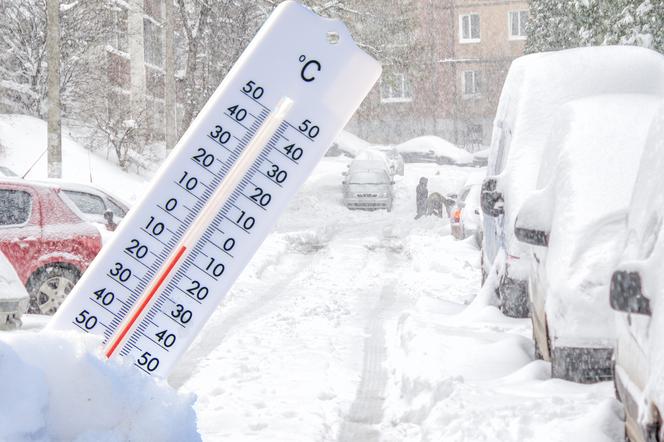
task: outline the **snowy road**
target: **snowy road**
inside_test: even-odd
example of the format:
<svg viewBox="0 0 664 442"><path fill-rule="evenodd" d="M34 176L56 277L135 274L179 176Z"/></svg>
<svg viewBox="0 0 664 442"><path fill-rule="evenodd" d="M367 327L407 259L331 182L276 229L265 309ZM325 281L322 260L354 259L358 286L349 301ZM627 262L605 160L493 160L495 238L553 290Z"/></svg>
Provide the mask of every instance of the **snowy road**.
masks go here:
<svg viewBox="0 0 664 442"><path fill-rule="evenodd" d="M256 441L339 441L621 440L620 405L612 399L611 383L583 386L548 378L548 364L534 360L529 321L504 318L479 289L479 251L472 241L453 241L446 221L430 218L413 221L414 187L420 176L430 177L429 191L451 192L461 185L470 169L430 165L406 165L406 176L397 182L397 201L393 212L350 212L341 206L340 181L347 160L325 158L225 300L169 381L175 388L198 395L196 409L203 440Z"/></svg>

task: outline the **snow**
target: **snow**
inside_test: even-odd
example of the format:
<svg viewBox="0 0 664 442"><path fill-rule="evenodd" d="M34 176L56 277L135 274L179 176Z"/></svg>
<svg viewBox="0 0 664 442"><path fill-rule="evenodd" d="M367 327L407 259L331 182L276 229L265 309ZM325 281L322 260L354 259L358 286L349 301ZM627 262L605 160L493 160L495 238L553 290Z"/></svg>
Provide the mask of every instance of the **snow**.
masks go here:
<svg viewBox="0 0 664 442"><path fill-rule="evenodd" d="M83 183L91 183L103 189L111 195L116 195L125 201L134 202L139 197L148 184L148 178L119 170L115 162L105 158L97 152L91 152L72 139L65 127L63 127L63 174L62 179ZM0 152L0 159L3 165L13 170L20 176L27 172L36 160L35 165L25 178L31 179L47 179L47 170L46 165L47 157L45 153L47 132L46 122L30 116L13 114L0 114L0 143L5 149ZM124 183L121 187L117 183Z"/></svg>
<svg viewBox="0 0 664 442"><path fill-rule="evenodd" d="M168 382L182 391L198 394L196 408L200 430L205 440L261 441L322 440L448 441L483 440L619 440L622 423L610 383L587 386L549 379L549 364L534 361L529 321L504 318L484 292L476 299L480 276L479 253L472 239L458 242L450 236L448 220L428 217L415 221L415 188L420 176L429 176L433 185L455 190L477 169L429 164L406 164L404 179L395 184L396 199L393 213L349 211L341 206L340 174L351 160L344 158L325 158L314 172L195 343Z"/></svg>
<svg viewBox="0 0 664 442"><path fill-rule="evenodd" d="M201 440L196 430L196 419L192 408L193 396L174 392L170 387L143 375L133 367L104 362L97 356L99 343L78 334L61 334L30 331L0 335L0 389L3 393L0 397L0 440L48 440L99 441L139 440L188 441Z"/></svg>
<svg viewBox="0 0 664 442"><path fill-rule="evenodd" d="M349 211L342 205L341 176L352 160L346 157L326 157L320 163L168 380L171 387L148 378L135 368L99 361L97 345L76 335L58 335L36 331L44 325L39 318L27 315L23 332L0 333L0 380L0 391L11 391L0 398L0 419L9 415L9 424L0 426L0 438L20 439L85 440L197 440L196 430L203 440L262 441L324 440L445 441L486 440L619 440L622 426L610 383L585 386L549 379L549 365L532 359L533 347L529 321L505 318L491 303L490 284L479 293L480 273L479 252L473 240L454 241L447 218L425 217L415 221L415 188L421 176L429 177L429 191L452 192L483 174L481 169L431 164L405 164L405 175L396 181L394 211ZM124 173L117 172L115 189L122 190Z"/></svg>
<svg viewBox="0 0 664 442"><path fill-rule="evenodd" d="M441 157L448 158L457 164L469 164L473 162L473 155L468 152L441 138L434 136L423 136L414 138L396 146L397 151L402 154L407 153L426 153L431 152L437 157Z"/></svg>

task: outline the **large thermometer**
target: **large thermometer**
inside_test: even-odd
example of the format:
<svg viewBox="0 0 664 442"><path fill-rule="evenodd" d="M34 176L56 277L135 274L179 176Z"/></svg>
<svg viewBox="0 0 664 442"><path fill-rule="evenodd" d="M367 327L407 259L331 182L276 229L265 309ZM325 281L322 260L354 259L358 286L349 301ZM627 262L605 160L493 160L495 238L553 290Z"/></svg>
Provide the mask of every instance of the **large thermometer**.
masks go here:
<svg viewBox="0 0 664 442"><path fill-rule="evenodd" d="M160 169L142 200L131 210L112 239L96 258L47 326L53 329L75 329L102 336L105 357L122 356L146 373L166 376L221 301L275 223L279 215L381 75L380 65L356 46L343 23L319 17L296 2L288 1L279 5L244 52Z"/></svg>

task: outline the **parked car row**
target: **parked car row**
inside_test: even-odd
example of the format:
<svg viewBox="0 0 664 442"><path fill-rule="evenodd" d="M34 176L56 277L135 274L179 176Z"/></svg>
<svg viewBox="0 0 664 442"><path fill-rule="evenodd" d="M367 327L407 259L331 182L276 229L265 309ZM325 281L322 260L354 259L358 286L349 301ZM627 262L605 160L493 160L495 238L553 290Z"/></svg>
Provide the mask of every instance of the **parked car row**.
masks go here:
<svg viewBox="0 0 664 442"><path fill-rule="evenodd" d="M126 215L128 208L124 203L93 186L70 183L62 181L35 181L12 178L0 179L0 252L11 264L14 274L1 273L0 279L10 280L15 277L30 295L25 299L25 290L0 293L0 327L18 323L23 313L53 314L63 301L102 246L101 229L113 230L116 224ZM18 285L6 284L1 288L6 291Z"/></svg>
<svg viewBox="0 0 664 442"><path fill-rule="evenodd" d="M664 401L664 369L660 339L664 339L664 313L658 313L657 306L664 294L658 282L664 257L657 254L664 207L661 172L664 161L664 56L653 51L634 47L595 47L529 55L516 60L510 68L498 107L489 159L488 174L481 187L481 208L484 213L483 276L495 275L500 309L509 316L531 317L537 355L551 362L552 376L579 382L593 382L614 379L617 392L626 409L626 434L633 440L664 440L660 414Z"/></svg>

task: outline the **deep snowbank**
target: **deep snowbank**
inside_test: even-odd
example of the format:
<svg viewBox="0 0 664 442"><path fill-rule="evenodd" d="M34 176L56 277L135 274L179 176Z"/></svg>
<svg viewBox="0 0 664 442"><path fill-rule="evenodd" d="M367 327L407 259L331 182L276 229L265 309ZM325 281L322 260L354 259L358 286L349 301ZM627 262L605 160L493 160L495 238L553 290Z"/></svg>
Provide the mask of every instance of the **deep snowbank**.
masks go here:
<svg viewBox="0 0 664 442"><path fill-rule="evenodd" d="M25 332L0 335L0 431L0 440L17 441L27 440L112 441L193 441L200 440L196 427L196 417L193 410L194 396L178 394L165 383L147 377L131 366L104 362L93 353L99 348L96 340L77 334L40 333Z"/></svg>
<svg viewBox="0 0 664 442"><path fill-rule="evenodd" d="M63 161L63 179L70 181L85 183L91 183L131 203L138 199L147 185L149 178L126 172L120 169L115 160L114 153L110 154L108 159L97 153L89 151L72 139L67 133L67 129L63 127L62 147ZM0 114L0 160L3 165L9 168L21 176L33 166L26 178L31 179L47 179L46 147L47 133L46 121L26 115L10 114Z"/></svg>

